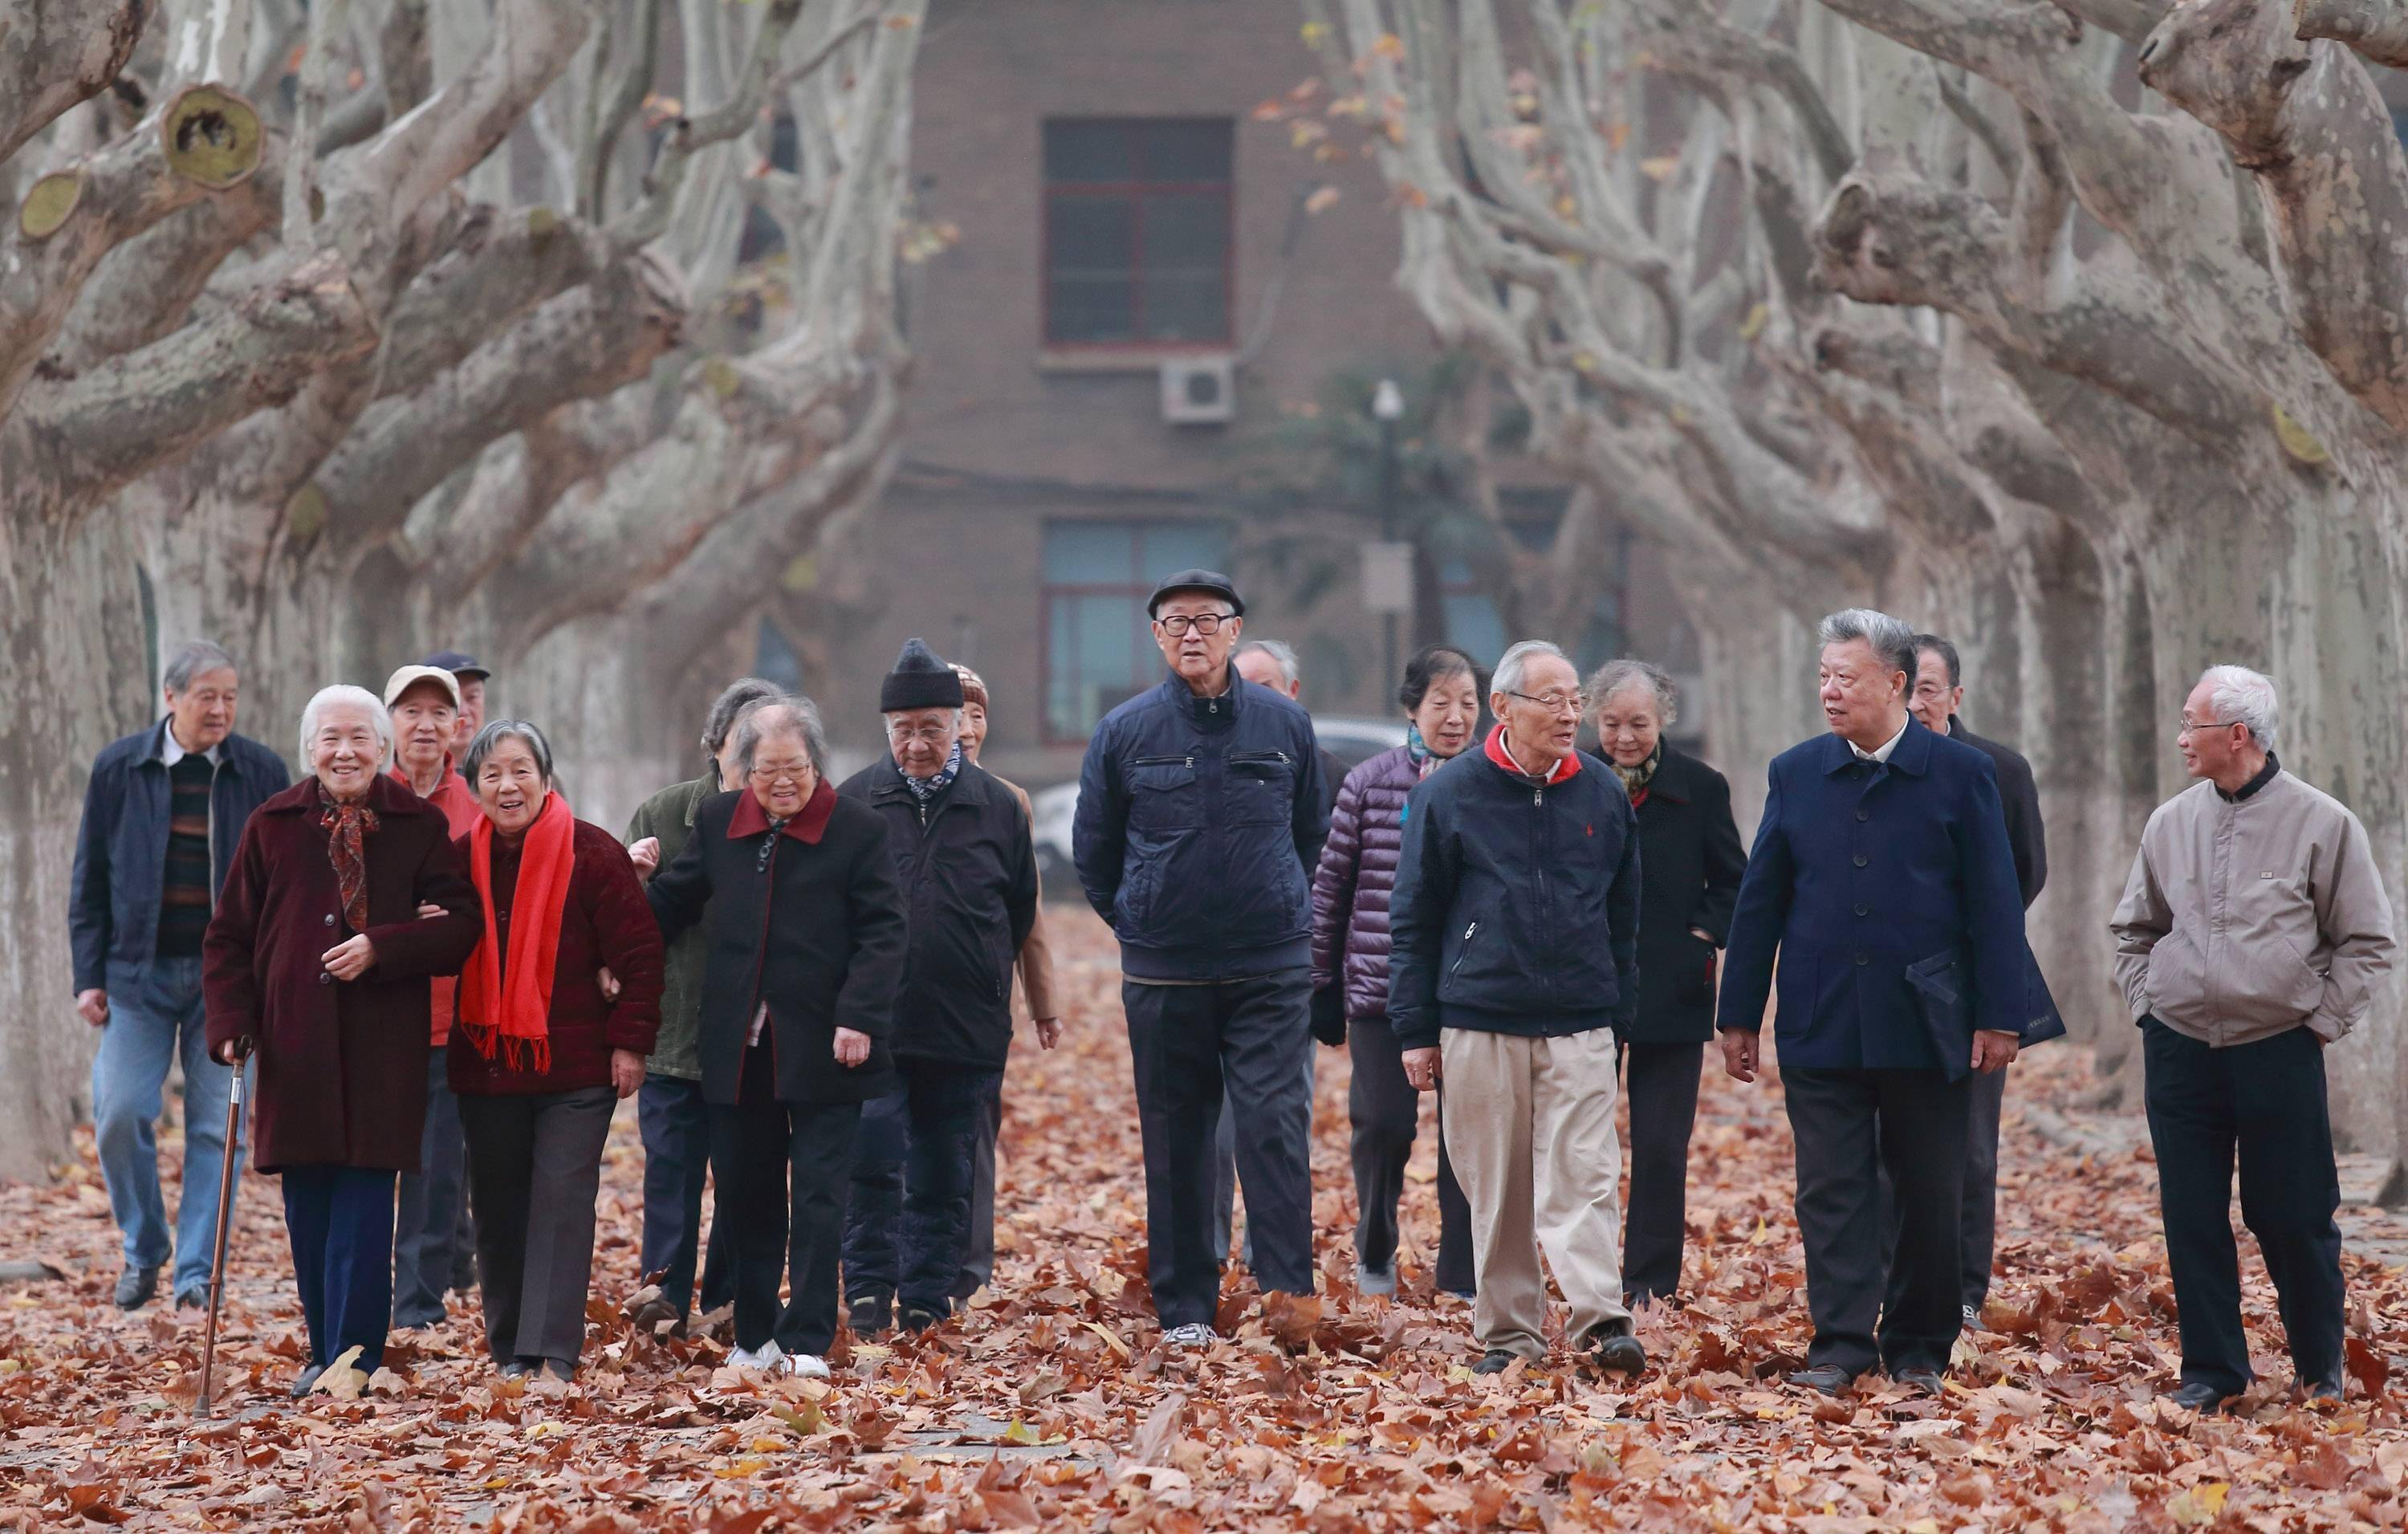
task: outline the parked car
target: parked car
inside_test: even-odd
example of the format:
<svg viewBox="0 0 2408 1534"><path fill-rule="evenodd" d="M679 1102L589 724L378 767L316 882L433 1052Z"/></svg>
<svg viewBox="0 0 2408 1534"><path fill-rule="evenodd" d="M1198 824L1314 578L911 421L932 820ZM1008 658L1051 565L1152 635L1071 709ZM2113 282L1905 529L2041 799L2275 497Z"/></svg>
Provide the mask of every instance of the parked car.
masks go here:
<svg viewBox="0 0 2408 1534"><path fill-rule="evenodd" d="M1041 790L1031 797L1034 813L1032 828L1041 876L1052 897L1075 898L1078 886L1072 861L1072 836L1080 786L1075 780ZM1315 716L1314 726L1318 742L1349 770L1372 756L1406 743L1407 727L1402 721L1342 716Z"/></svg>

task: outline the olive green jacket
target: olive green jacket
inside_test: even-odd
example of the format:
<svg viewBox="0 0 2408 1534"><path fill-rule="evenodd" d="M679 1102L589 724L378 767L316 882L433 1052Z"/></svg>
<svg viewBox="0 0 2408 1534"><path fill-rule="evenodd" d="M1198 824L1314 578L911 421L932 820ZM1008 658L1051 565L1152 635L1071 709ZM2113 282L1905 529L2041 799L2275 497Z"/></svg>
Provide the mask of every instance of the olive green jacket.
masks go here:
<svg viewBox="0 0 2408 1534"><path fill-rule="evenodd" d="M706 950L705 925L699 922L667 942L660 1028L646 1068L650 1073L698 1082L702 1075L697 1039ZM683 851L692 835L696 809L721 792L715 772L660 791L635 811L624 839L630 845L649 836L660 842L658 867L666 869Z"/></svg>

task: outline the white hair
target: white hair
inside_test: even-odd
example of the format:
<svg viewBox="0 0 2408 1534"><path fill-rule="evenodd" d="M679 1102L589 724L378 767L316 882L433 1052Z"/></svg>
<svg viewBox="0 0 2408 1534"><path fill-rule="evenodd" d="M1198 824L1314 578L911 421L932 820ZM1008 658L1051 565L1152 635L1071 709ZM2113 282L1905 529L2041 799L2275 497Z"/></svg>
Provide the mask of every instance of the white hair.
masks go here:
<svg viewBox="0 0 2408 1534"><path fill-rule="evenodd" d="M368 713L379 743L380 770L394 756L394 741L391 719L380 699L366 689L350 684L337 684L321 689L306 704L301 717L298 737L300 761L306 766L313 764L311 748L323 712L330 705L346 704L361 707Z"/></svg>
<svg viewBox="0 0 2408 1534"><path fill-rule="evenodd" d="M1592 710L1599 709L1612 696L1627 689L1645 689L1656 710L1658 726L1667 729L1677 720L1677 688L1670 675L1660 667L1640 659L1625 657L1608 661L1590 676L1585 687Z"/></svg>
<svg viewBox="0 0 2408 1534"><path fill-rule="evenodd" d="M1887 670L1914 678L1917 668L1915 630L1904 621L1876 609L1858 608L1833 612L1822 619L1818 627L1818 642L1825 646L1864 639Z"/></svg>
<svg viewBox="0 0 2408 1534"><path fill-rule="evenodd" d="M1557 645L1542 640L1524 640L1510 647L1498 664L1492 681L1492 691L1499 693L1515 693L1522 689L1526 666L1533 657L1551 656L1570 663L1565 652Z"/></svg>
<svg viewBox="0 0 2408 1534"><path fill-rule="evenodd" d="M1286 642L1274 639L1245 639L1233 649L1232 659L1254 652L1268 656L1285 683L1293 685L1300 680L1301 673L1297 651Z"/></svg>
<svg viewBox="0 0 2408 1534"><path fill-rule="evenodd" d="M2273 682L2262 673L2236 665L2217 665L2204 670L2200 680L2210 686L2210 702L2217 724L2243 724L2259 748L2271 752L2274 749L2279 724L2279 698Z"/></svg>

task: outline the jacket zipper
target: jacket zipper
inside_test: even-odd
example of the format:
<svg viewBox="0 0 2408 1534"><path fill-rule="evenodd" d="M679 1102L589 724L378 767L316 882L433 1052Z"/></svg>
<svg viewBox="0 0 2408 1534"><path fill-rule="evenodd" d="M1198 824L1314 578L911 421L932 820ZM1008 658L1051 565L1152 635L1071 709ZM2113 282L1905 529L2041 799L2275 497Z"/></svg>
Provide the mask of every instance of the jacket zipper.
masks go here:
<svg viewBox="0 0 2408 1534"><path fill-rule="evenodd" d="M1537 785L1533 787L1532 865L1537 871L1542 925L1540 930L1555 930L1553 899L1547 873L1543 813L1544 785ZM1555 973L1552 966L1545 968L1541 977L1545 992L1551 997L1556 993Z"/></svg>
<svg viewBox="0 0 2408 1534"><path fill-rule="evenodd" d="M1178 755L1142 757L1133 759L1129 765L1133 767L1155 766L1181 765L1192 769L1195 766L1195 756L1191 753L1183 756Z"/></svg>
<svg viewBox="0 0 2408 1534"><path fill-rule="evenodd" d="M775 863L781 833L773 829L768 858L759 874L762 911L760 937L756 946L754 982L748 1006L743 1014L742 1032L739 1036L739 1049L736 1094L737 1102L740 1105L746 1054L752 1045L750 1037L752 1021L760 1010L762 978L766 968L767 944L768 939ZM774 1019L763 1018L762 1023L763 1039L770 1045L772 1055L773 1085L776 1069Z"/></svg>
<svg viewBox="0 0 2408 1534"><path fill-rule="evenodd" d="M1448 978L1451 982L1459 971L1462 965L1468 958L1469 945L1479 927L1479 922L1475 921L1468 925L1464 935L1462 947L1459 951L1457 958L1448 970Z"/></svg>

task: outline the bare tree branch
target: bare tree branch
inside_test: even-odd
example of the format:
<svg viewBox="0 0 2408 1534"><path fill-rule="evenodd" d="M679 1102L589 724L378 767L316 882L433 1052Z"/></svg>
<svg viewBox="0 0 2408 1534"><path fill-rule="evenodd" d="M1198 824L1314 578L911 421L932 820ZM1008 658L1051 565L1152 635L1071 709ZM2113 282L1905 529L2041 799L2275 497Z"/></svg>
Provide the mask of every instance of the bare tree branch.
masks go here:
<svg viewBox="0 0 2408 1534"><path fill-rule="evenodd" d="M2408 67L2408 7L2400 0L2293 0L2295 37L2304 40L2327 39L2343 44L2371 62L2389 67Z"/></svg>
<svg viewBox="0 0 2408 1534"><path fill-rule="evenodd" d="M64 112L105 89L127 65L156 0L7 0L0 6L0 161L5 161Z"/></svg>

